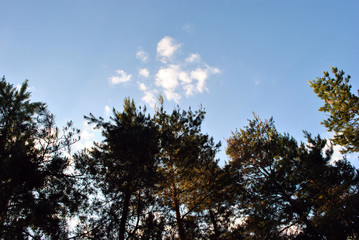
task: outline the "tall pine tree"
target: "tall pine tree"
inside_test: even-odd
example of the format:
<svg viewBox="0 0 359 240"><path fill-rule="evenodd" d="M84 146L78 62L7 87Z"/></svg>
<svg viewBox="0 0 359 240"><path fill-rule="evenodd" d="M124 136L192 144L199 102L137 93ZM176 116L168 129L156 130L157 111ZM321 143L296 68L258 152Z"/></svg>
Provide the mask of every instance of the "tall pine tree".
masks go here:
<svg viewBox="0 0 359 240"><path fill-rule="evenodd" d="M208 135L201 132L201 126L205 112L201 109L195 112L190 109L187 111L176 108L169 115L163 108L163 101L160 97L160 107L156 109L155 120L160 132L160 161L159 170L161 183L159 183L160 189L159 195L164 207L169 210L167 217L173 216L174 224L178 238L182 240L199 238L203 234L199 224L199 220L196 213L204 203L211 196L206 193L200 192L200 188L206 184L205 174L208 173L207 169L216 163L214 159L220 145L215 143Z"/></svg>
<svg viewBox="0 0 359 240"><path fill-rule="evenodd" d="M62 132L54 126L54 116L48 112L46 104L39 102L31 102L30 94L27 90L28 84L26 80L18 90L3 77L0 82L0 239L21 239L50 237L56 239L67 237L67 218L76 211L82 195L73 191L73 186L76 180L67 172L70 162L64 153L76 141L75 136L78 131L72 128L70 122Z"/></svg>
<svg viewBox="0 0 359 240"><path fill-rule="evenodd" d="M86 119L102 131L104 139L101 143L97 143L93 148L85 150L76 157L76 168L84 175L88 185L92 185L95 187L89 193L92 197L90 200L90 207L84 209L85 213L82 218L85 219L85 214L89 213L85 222L85 226L79 236L83 238L112 239L122 239L135 238L138 230L143 228L141 225L147 224L150 217L145 214L150 214L148 210L150 205L153 200L153 189L155 186L157 176L156 169L158 163L157 159L157 155L159 151L157 129L152 119L146 115L146 111L141 109L137 109L133 101L129 99L125 99L122 112L114 110L110 121L106 121L102 118L97 118L90 114Z"/></svg>

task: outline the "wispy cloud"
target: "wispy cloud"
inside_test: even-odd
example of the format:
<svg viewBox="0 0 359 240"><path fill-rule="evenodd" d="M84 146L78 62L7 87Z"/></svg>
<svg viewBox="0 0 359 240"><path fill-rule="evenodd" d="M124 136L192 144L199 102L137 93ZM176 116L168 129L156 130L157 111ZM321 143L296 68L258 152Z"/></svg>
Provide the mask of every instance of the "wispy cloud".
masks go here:
<svg viewBox="0 0 359 240"><path fill-rule="evenodd" d="M141 61L145 63L148 61L149 57L147 52L141 50L136 53L136 58Z"/></svg>
<svg viewBox="0 0 359 240"><path fill-rule="evenodd" d="M117 84L126 82L130 81L132 76L131 74L127 74L125 71L121 70L117 70L115 71L116 75L112 76L109 78L110 84L114 85Z"/></svg>
<svg viewBox="0 0 359 240"><path fill-rule="evenodd" d="M110 113L111 109L107 104L104 109L105 110L105 114L108 115Z"/></svg>
<svg viewBox="0 0 359 240"><path fill-rule="evenodd" d="M257 86L261 85L262 81L262 79L261 75L257 74L252 78L253 83Z"/></svg>
<svg viewBox="0 0 359 240"><path fill-rule="evenodd" d="M192 24L188 23L182 26L182 30L183 30L188 33L192 33L194 30L194 26L193 28Z"/></svg>
<svg viewBox="0 0 359 240"><path fill-rule="evenodd" d="M139 70L139 74L143 77L148 78L150 73L149 72L147 68L143 68Z"/></svg>
<svg viewBox="0 0 359 240"><path fill-rule="evenodd" d="M184 60L189 63L195 63L193 62L197 63L200 62L200 55L198 54L192 53L192 54Z"/></svg>

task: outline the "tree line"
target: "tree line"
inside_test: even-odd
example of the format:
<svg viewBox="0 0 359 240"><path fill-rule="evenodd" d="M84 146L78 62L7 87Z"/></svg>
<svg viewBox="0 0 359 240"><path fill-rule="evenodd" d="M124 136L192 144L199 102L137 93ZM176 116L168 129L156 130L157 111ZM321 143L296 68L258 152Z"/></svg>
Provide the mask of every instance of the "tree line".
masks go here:
<svg viewBox="0 0 359 240"><path fill-rule="evenodd" d="M17 89L3 77L0 82L0 238L5 239L169 239L189 240L194 239L359 239L359 171L348 162L346 158L332 162L333 144L343 146L343 153L357 153L359 149L359 97L351 92L350 77L336 68L331 68L333 76L324 71L324 76L309 82L312 89L325 103L319 110L329 114L323 125L335 134L331 141L303 132L307 141L298 143L290 134L277 132L273 119L263 120L255 114L245 127L235 130L227 141L226 152L230 160L221 166L215 156L221 145L200 130L205 114L204 108L183 110L179 106L170 112L166 111L161 97L153 115L148 114L145 107L137 107L132 99L125 98L122 111L114 110L109 120L90 114L84 118L101 132L104 140L70 155L70 147L79 140L79 132L70 122L62 129L56 127L53 114L49 112L45 103L31 101L27 80Z"/></svg>

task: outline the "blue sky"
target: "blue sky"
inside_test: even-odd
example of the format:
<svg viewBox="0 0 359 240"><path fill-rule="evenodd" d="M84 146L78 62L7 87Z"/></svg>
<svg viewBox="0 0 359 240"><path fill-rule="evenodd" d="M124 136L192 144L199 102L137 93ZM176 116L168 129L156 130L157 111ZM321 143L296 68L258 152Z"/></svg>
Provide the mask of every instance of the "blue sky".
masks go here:
<svg viewBox="0 0 359 240"><path fill-rule="evenodd" d="M203 0L189 1L156 0L130 1L71 0L57 1L37 0L31 1L10 1L0 0L0 74L16 85L29 78L33 98L47 103L55 115L59 126L72 119L77 126L83 129L83 139L88 142L95 136L91 129L83 124L83 117L91 112L97 116L108 116L108 109L116 108L121 110L124 97L132 97L138 105L146 104L151 112L151 105L158 94L165 96L165 105L169 110L178 104L186 110L189 106L196 110L201 103L207 112L203 130L211 135L225 147L225 141L235 129L243 127L254 112L263 119L273 116L279 131L291 133L298 141L303 139L302 129L326 137L330 136L320 123L326 116L317 110L322 104L309 86L308 81L321 76L323 70L329 71L331 66L336 66L352 76L352 83L355 93L359 86L359 0L330 1L314 0L243 1L239 0L208 1ZM219 155L222 161L227 160L223 150ZM356 156L352 162L359 167Z"/></svg>

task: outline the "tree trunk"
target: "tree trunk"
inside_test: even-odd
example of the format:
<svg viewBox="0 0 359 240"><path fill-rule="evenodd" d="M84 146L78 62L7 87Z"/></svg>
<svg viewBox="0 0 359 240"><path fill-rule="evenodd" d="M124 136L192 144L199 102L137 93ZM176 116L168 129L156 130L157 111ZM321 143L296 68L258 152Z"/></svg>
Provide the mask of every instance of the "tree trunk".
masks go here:
<svg viewBox="0 0 359 240"><path fill-rule="evenodd" d="M210 208L209 212L210 214L210 218L213 225L214 231L214 233L215 239L219 239L220 233L218 228L217 221L215 217L214 213Z"/></svg>
<svg viewBox="0 0 359 240"><path fill-rule="evenodd" d="M129 205L131 196L131 191L129 190L127 191L126 191L123 208L120 224L119 235L119 240L124 240L125 238L126 226L129 209Z"/></svg>
<svg viewBox="0 0 359 240"><path fill-rule="evenodd" d="M173 182L172 186L173 192L172 197L175 211L176 217L176 219L178 230L180 240L186 240L186 236L185 231L183 224L182 217L181 219L180 207L178 199L177 190L176 186Z"/></svg>

